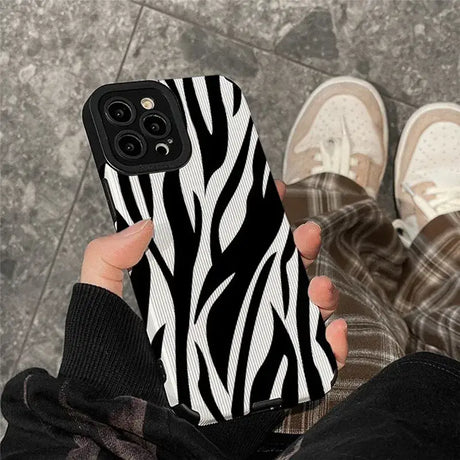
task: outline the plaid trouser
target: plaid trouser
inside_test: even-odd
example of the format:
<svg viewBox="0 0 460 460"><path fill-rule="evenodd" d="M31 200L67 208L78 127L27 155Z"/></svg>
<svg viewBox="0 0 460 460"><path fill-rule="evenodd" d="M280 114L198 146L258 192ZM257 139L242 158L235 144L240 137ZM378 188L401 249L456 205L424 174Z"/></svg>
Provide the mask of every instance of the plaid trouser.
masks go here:
<svg viewBox="0 0 460 460"><path fill-rule="evenodd" d="M460 359L460 212L437 217L426 226L407 250L402 244L389 219L359 185L345 177L330 173L322 173L308 178L294 188L288 188L284 204L290 222L295 227L310 219L317 222L322 228L322 248L316 261L308 270L310 276L328 275L340 291L340 305L337 314L348 322L349 356L332 391L320 403L309 403L292 410L277 431L282 433L299 434L306 431L332 408L391 362L411 352L422 350L436 352Z"/></svg>

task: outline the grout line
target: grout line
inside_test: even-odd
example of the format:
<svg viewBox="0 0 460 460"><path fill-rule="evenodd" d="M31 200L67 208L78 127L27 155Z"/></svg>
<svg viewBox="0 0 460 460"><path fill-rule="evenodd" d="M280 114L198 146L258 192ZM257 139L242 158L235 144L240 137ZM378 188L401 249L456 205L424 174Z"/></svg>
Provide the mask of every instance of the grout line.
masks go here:
<svg viewBox="0 0 460 460"><path fill-rule="evenodd" d="M10 376L15 374L27 342L44 295L59 253L75 207L80 193L82 189L84 180L89 166L92 154L90 154L86 160L82 175L80 179L70 208L60 235L58 243L45 278L45 280L35 307L27 330L21 345L18 356L12 368ZM139 11L136 17L133 28L131 33L123 56L116 75L116 81L118 81L130 47L133 38L136 30L143 10L143 6L140 6Z"/></svg>
<svg viewBox="0 0 460 460"><path fill-rule="evenodd" d="M126 60L131 44L137 28L144 8L144 6L135 2L132 2L140 6L139 11L135 20L133 28L126 48L116 76L115 80L118 81L121 75L122 70Z"/></svg>
<svg viewBox="0 0 460 460"><path fill-rule="evenodd" d="M134 3L142 7L145 7L159 13L170 17L176 20L196 26L213 34L229 40L237 44L252 48L275 56L284 60L314 71L332 78L343 74L335 74L318 68L312 65L303 62L291 57L279 53L274 49L269 49L229 35L212 28L209 29L197 22L177 15L159 8L155 7L140 0L130 0ZM416 109L420 107L419 105L404 101L385 92L379 90L382 96L390 100L407 106Z"/></svg>

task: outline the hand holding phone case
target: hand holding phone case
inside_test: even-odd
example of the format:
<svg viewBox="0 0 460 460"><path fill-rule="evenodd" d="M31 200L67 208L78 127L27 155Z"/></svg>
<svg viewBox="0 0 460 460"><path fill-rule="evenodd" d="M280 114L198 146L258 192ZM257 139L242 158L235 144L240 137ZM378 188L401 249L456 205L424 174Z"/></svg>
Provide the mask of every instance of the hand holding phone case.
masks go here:
<svg viewBox="0 0 460 460"><path fill-rule="evenodd" d="M140 89L164 85L176 96L190 145L190 159L178 169L129 176L108 162L106 151L111 148L100 132L98 100L104 92L122 90L126 84L108 85L96 91L85 106L84 120L100 176L113 207L112 211L117 232L141 219L152 218L155 226L154 236L143 258L129 273L155 356L161 360L165 375L165 389L169 403L177 413L204 425L244 415L250 412L275 407L291 407L301 402L320 398L330 389L336 372L335 359L325 337L325 328L318 308L310 302L307 294L308 280L260 143L245 99L236 84L221 75L138 83Z"/></svg>

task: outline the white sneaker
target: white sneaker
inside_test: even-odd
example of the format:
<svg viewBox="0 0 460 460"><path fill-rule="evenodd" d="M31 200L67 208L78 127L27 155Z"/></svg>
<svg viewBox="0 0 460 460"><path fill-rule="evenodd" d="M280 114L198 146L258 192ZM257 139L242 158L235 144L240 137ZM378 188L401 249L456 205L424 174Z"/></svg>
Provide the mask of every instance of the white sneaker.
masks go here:
<svg viewBox="0 0 460 460"><path fill-rule="evenodd" d="M333 172L350 178L363 187L369 195L375 197L381 184L387 160L388 150L388 129L386 113L382 99L376 89L366 81L351 77L345 76L331 79L319 86L310 96L302 108L292 129L288 140L283 168L283 181L289 185L298 183L311 175L326 172Z"/></svg>
<svg viewBox="0 0 460 460"><path fill-rule="evenodd" d="M423 227L434 218L440 215L460 210L460 106L456 104L442 103L436 103L423 106L412 115L406 124L401 136L395 160L395 196L400 218L393 222L404 244L408 247Z"/></svg>

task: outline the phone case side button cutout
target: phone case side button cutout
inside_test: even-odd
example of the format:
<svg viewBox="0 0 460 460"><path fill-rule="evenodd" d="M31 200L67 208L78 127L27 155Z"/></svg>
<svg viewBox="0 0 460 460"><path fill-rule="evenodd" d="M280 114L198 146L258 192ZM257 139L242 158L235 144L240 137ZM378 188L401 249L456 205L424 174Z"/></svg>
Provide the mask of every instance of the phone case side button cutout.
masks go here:
<svg viewBox="0 0 460 460"><path fill-rule="evenodd" d="M114 205L110 191L109 185L107 179L103 178L102 183L102 184L104 191L108 204L112 219L114 223L116 222L117 218L116 210Z"/></svg>
<svg viewBox="0 0 460 460"><path fill-rule="evenodd" d="M191 423L195 425L198 425L200 418L200 417L199 413L193 410L184 404L182 403L176 405L172 407L172 409L176 415L180 417L185 419Z"/></svg>
<svg viewBox="0 0 460 460"><path fill-rule="evenodd" d="M334 385L338 377L338 369L335 369L333 377L331 381L331 388Z"/></svg>
<svg viewBox="0 0 460 460"><path fill-rule="evenodd" d="M158 370L162 383L165 383L167 379L167 378L163 363L161 359L158 359L157 362L157 366Z"/></svg>
<svg viewBox="0 0 460 460"><path fill-rule="evenodd" d="M262 411L280 409L283 407L283 403L282 398L277 398L275 399L262 401L254 402L251 407L251 411L255 412Z"/></svg>

